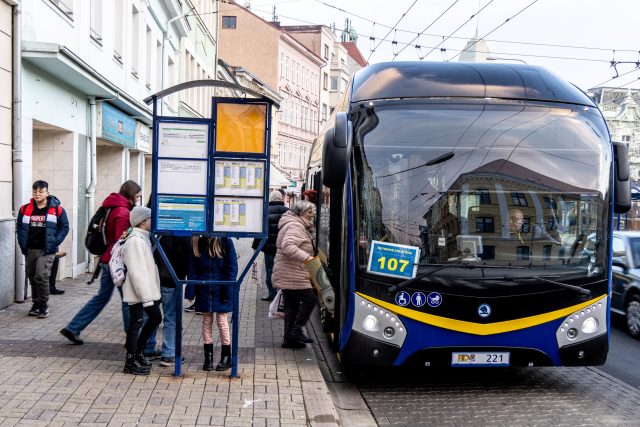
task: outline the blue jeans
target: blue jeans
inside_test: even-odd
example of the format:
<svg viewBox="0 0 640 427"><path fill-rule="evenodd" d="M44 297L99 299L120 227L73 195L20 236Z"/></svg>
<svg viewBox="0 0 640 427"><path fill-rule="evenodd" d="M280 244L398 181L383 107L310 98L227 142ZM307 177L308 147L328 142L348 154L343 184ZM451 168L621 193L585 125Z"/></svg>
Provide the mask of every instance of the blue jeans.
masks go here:
<svg viewBox="0 0 640 427"><path fill-rule="evenodd" d="M170 357L175 357L175 345L176 323L176 288L161 286L161 295L163 323L161 357L169 358ZM156 334L157 336L157 326L148 341L145 349L145 353L151 353L155 351L157 343ZM146 313L144 321L146 322Z"/></svg>
<svg viewBox="0 0 640 427"><path fill-rule="evenodd" d="M90 299L66 326L67 329L76 335L80 334L100 313L109 302L115 287L110 275L109 269L107 264L101 264L100 286L97 294ZM129 314L128 305L122 301L122 313L125 333L127 331L129 322ZM118 287L121 298L122 298L122 289Z"/></svg>
<svg viewBox="0 0 640 427"><path fill-rule="evenodd" d="M275 255L271 255L264 252L264 262L266 275L265 276L266 284L268 291L268 296L271 298L275 297L277 291L273 288L272 281L272 275L275 259Z"/></svg>

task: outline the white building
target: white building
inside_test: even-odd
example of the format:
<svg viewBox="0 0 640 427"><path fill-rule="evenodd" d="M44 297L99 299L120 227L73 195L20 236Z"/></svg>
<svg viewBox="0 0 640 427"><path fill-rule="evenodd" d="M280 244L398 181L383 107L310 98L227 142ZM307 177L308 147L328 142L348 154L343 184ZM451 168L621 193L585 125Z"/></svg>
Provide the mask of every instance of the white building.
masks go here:
<svg viewBox="0 0 640 427"><path fill-rule="evenodd" d="M13 286L15 279L15 218L12 213L12 187L13 183L12 172L12 112L13 80L14 76L12 60L13 26L13 1L0 0L0 251L3 255L3 260L0 264L0 307L4 307L13 301Z"/></svg>
<svg viewBox="0 0 640 427"><path fill-rule="evenodd" d="M38 178L48 181L50 192L60 199L69 217L71 231L60 249L68 254L61 260L58 277L76 276L87 271L92 259L83 246L87 220L108 194L117 191L124 181L131 178L142 185L146 204L151 183L150 128L152 117L150 108L143 103L143 99L165 87L187 80L215 76L215 0L28 0L21 2L21 25L12 31L21 41L21 100L19 113L21 137L14 140L14 219L17 207L31 199L31 183ZM176 112L180 115L208 115L205 93L178 94L165 100L162 107L165 114ZM22 255L16 252L15 296L13 284L0 275L0 306L4 306L3 293L10 292L15 300L21 300L24 292L24 263ZM6 33L6 3L0 0L0 32ZM11 180L0 174L0 192ZM6 36L2 45L0 61L5 61ZM0 97L0 110L5 107L7 90ZM0 218L7 214L7 208L0 203ZM4 143L5 134L0 133L0 144ZM5 130L3 113L0 124ZM6 68L6 62L0 62L0 68Z"/></svg>

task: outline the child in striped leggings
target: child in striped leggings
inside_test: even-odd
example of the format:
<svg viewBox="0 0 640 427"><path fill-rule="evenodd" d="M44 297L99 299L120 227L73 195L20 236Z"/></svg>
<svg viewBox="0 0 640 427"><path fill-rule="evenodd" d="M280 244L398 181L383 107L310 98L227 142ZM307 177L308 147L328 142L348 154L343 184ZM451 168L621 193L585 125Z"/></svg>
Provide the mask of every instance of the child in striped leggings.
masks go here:
<svg viewBox="0 0 640 427"><path fill-rule="evenodd" d="M215 368L218 372L231 368L231 344L227 314L233 310L233 294L231 286L219 284L199 284L195 286L188 286L184 298L191 299L195 298L195 310L203 314L202 337L204 344L204 359L203 370L208 371L213 370L213 335L212 331L214 316L218 327L222 347L221 352L221 360ZM230 238L210 238L194 236L192 240L192 251L189 262L188 280L215 281L235 281L237 274L237 258L234 246Z"/></svg>

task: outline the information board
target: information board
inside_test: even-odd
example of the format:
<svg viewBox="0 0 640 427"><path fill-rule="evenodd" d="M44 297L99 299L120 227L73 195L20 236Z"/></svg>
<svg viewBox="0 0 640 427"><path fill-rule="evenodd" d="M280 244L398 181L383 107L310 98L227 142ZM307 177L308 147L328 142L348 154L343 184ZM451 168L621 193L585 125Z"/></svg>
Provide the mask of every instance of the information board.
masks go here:
<svg viewBox="0 0 640 427"><path fill-rule="evenodd" d="M202 232L206 231L206 197L161 196L158 199L157 229L164 230Z"/></svg>
<svg viewBox="0 0 640 427"><path fill-rule="evenodd" d="M267 109L267 104L235 103L220 102L213 105L216 110L216 152L228 152L261 154L265 153L266 113Z"/></svg>
<svg viewBox="0 0 640 427"><path fill-rule="evenodd" d="M227 160L215 160L215 191L217 195L242 196L251 196L262 197L264 190L265 162L259 161Z"/></svg>
<svg viewBox="0 0 640 427"><path fill-rule="evenodd" d="M229 232L250 232L257 233L262 232L263 224L263 214L264 204L262 198L219 197L216 197L214 201L213 231L218 232L224 231Z"/></svg>
<svg viewBox="0 0 640 427"><path fill-rule="evenodd" d="M207 185L208 165L207 161L193 160L165 159L158 160L158 167L157 194L164 194L207 195Z"/></svg>
<svg viewBox="0 0 640 427"><path fill-rule="evenodd" d="M371 246L367 270L369 272L381 275L393 277L413 278L416 274L418 261L421 248L410 246L376 241L372 241Z"/></svg>
<svg viewBox="0 0 640 427"><path fill-rule="evenodd" d="M189 158L205 159L208 157L209 143L209 124L175 122L160 122L158 128L158 157Z"/></svg>

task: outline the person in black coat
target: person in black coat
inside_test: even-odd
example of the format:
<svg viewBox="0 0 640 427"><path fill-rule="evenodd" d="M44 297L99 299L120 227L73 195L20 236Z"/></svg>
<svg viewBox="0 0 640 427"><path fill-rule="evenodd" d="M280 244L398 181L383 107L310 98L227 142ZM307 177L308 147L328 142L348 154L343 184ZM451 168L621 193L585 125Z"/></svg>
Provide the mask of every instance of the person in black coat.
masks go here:
<svg viewBox="0 0 640 427"><path fill-rule="evenodd" d="M260 299L264 301L272 301L277 292L272 285L272 275L277 248L276 247L276 242L278 234L278 224L283 214L289 210L284 204L282 194L279 190L274 190L269 194L268 219L268 239L262 250L264 254L265 274L265 278L268 294ZM257 249L260 239L255 239L253 243L253 249Z"/></svg>

